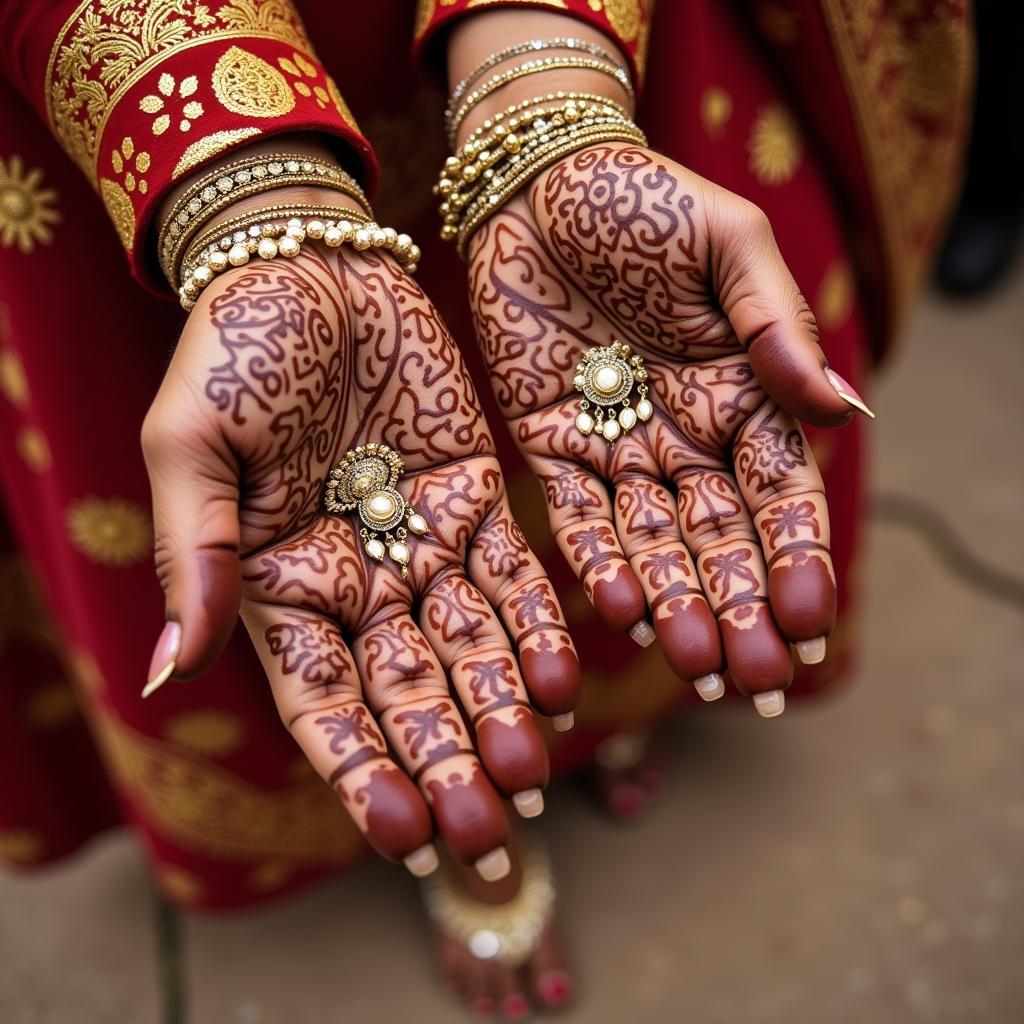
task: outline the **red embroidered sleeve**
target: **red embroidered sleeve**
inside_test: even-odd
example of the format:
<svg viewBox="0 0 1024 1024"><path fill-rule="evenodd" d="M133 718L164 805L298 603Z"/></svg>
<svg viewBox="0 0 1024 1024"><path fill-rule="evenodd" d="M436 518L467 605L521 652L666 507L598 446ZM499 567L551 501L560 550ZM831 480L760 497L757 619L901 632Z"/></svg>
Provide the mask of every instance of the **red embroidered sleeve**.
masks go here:
<svg viewBox="0 0 1024 1024"><path fill-rule="evenodd" d="M527 7L572 16L588 23L613 38L630 62L634 82L639 86L642 82L650 23L654 0L418 0L415 34L415 50L420 55L430 39L455 19L476 13L484 9L500 7L517 8Z"/></svg>
<svg viewBox="0 0 1024 1024"><path fill-rule="evenodd" d="M291 0L53 0L29 4L16 0L0 0L0 26L8 75L46 118L51 131L100 195L127 252L134 275L145 280L144 247L151 216L170 187L217 156L252 139L297 131L317 131L343 140L353 157L349 162L369 188L377 175L374 156L333 82L317 58Z"/></svg>

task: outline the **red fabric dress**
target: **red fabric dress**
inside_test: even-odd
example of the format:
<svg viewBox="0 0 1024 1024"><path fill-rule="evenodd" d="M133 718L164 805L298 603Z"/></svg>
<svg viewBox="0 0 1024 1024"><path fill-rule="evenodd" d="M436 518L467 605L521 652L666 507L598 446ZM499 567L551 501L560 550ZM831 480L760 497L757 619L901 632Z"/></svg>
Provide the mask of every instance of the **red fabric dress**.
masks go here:
<svg viewBox="0 0 1024 1024"><path fill-rule="evenodd" d="M437 241L430 182L444 156L439 85L407 55L412 40L428 65L447 22L503 0L376 0L353 11L326 0L52 0L30 4L0 1L3 132L0 136L0 821L0 855L17 866L40 864L71 852L96 831L124 821L136 825L164 892L184 905L208 909L241 906L282 893L354 861L365 847L330 790L313 773L280 723L248 639L241 630L216 667L199 681L165 687L153 701L138 698L164 607L152 572L149 492L137 439L184 315L161 296L145 244L154 208L177 179L251 138L298 130L327 133L369 187L384 168L375 202L378 218L412 233L424 250L419 277L464 347L496 433L517 515L558 586L587 671L584 701L569 739L552 738L554 766L569 769L608 731L655 720L689 697L654 648L644 652L600 627L549 536L538 489L503 433L475 352L462 277L454 252ZM780 247L815 312L829 362L863 393L866 367L881 354L917 283L956 183L970 73L969 20L964 1L924 0L917 5L853 0L661 0L653 13L649 0L526 0L527 5L565 11L611 34L646 80L639 118L655 148L759 204L770 215ZM840 619L825 664L797 676L796 694L832 686L849 668L856 638L862 427L858 420L838 433L810 432L830 499Z"/></svg>

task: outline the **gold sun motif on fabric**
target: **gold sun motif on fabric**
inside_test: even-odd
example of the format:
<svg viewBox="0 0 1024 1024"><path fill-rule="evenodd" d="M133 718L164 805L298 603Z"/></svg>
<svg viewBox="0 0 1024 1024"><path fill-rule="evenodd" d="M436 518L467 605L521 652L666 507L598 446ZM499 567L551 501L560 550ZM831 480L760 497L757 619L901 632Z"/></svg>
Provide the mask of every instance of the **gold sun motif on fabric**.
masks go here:
<svg viewBox="0 0 1024 1024"><path fill-rule="evenodd" d="M149 554L152 542L152 530L149 516L139 504L118 498L106 499L87 497L72 503L67 514L67 522L70 539L77 549L93 561L110 566L125 566L137 562Z"/></svg>
<svg viewBox="0 0 1024 1024"><path fill-rule="evenodd" d="M17 247L22 253L31 253L37 244L48 245L53 241L52 226L60 222L61 216L55 205L59 197L54 189L40 188L44 174L38 167L27 171L21 156L13 155L8 158L0 158L0 244L5 248Z"/></svg>
<svg viewBox="0 0 1024 1024"><path fill-rule="evenodd" d="M802 144L797 124L788 110L780 104L769 104L761 109L751 129L747 144L750 157L750 169L760 183L768 185L780 185L790 181L800 164L802 156Z"/></svg>

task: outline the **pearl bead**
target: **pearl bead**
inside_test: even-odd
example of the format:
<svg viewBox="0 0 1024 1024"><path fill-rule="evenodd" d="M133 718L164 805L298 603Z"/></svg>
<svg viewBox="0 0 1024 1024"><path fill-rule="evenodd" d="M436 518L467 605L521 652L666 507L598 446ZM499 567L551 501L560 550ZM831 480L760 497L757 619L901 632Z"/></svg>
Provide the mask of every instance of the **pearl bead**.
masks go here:
<svg viewBox="0 0 1024 1024"><path fill-rule="evenodd" d="M593 432L595 425L595 420L587 411L581 411L577 416L575 422L577 428L583 435L588 435Z"/></svg>
<svg viewBox="0 0 1024 1024"><path fill-rule="evenodd" d="M192 281L196 284L202 287L208 285L212 280L214 275L212 270L207 266L200 266L195 268L192 274Z"/></svg>
<svg viewBox="0 0 1024 1024"><path fill-rule="evenodd" d="M604 395L611 395L618 391L622 383L622 376L619 370L612 366L602 366L595 374L593 380L594 386L597 391Z"/></svg>
<svg viewBox="0 0 1024 1024"><path fill-rule="evenodd" d="M372 237L369 231L365 229L359 229L354 233L352 245L358 250L365 250L371 245Z"/></svg>
<svg viewBox="0 0 1024 1024"><path fill-rule="evenodd" d="M617 419L611 418L604 421L601 431L607 442L612 442L620 436L621 429Z"/></svg>
<svg viewBox="0 0 1024 1024"><path fill-rule="evenodd" d="M317 219L307 222L305 228L305 232L310 238L317 239L322 238L326 229L322 221Z"/></svg>
<svg viewBox="0 0 1024 1024"><path fill-rule="evenodd" d="M287 235L278 241L278 250L281 255L287 258L291 258L297 255L301 249L300 243L293 238Z"/></svg>
<svg viewBox="0 0 1024 1024"><path fill-rule="evenodd" d="M323 237L324 242L330 247L337 247L341 245L344 239L344 233L336 226L325 229Z"/></svg>
<svg viewBox="0 0 1024 1024"><path fill-rule="evenodd" d="M388 521L396 514L397 506L394 498L385 492L379 491L370 497L366 503L366 509L368 517L377 522L383 523Z"/></svg>
<svg viewBox="0 0 1024 1024"><path fill-rule="evenodd" d="M636 410L636 414L640 421L646 421L650 419L653 414L653 404L646 398L637 403Z"/></svg>
<svg viewBox="0 0 1024 1024"><path fill-rule="evenodd" d="M212 253L208 259L209 266L215 271L223 271L229 264L229 258L228 254L219 250Z"/></svg>
<svg viewBox="0 0 1024 1024"><path fill-rule="evenodd" d="M370 557L375 560L382 561L386 553L385 545L379 539L373 538L365 543L365 549Z"/></svg>
<svg viewBox="0 0 1024 1024"><path fill-rule="evenodd" d="M408 234L402 233L397 234L396 247L396 251L400 253L409 249L413 243L411 238Z"/></svg>
<svg viewBox="0 0 1024 1024"><path fill-rule="evenodd" d="M392 544L389 550L390 557L396 562L402 565L408 564L411 554L409 547L403 542L399 541Z"/></svg>
<svg viewBox="0 0 1024 1024"><path fill-rule="evenodd" d="M628 431L636 425L637 419L637 414L632 408L626 407L621 410L618 414L618 419L620 424L624 431Z"/></svg>
<svg viewBox="0 0 1024 1024"><path fill-rule="evenodd" d="M249 251L243 243L235 243L228 252L228 259L232 266L241 266L246 264L249 259Z"/></svg>
<svg viewBox="0 0 1024 1024"><path fill-rule="evenodd" d="M262 238L257 247L257 252L260 257L267 260L274 258L278 253L278 245L273 239L267 238Z"/></svg>
<svg viewBox="0 0 1024 1024"><path fill-rule="evenodd" d="M427 521L420 513L413 513L407 521L409 529L415 534L423 536L428 532L429 528Z"/></svg>

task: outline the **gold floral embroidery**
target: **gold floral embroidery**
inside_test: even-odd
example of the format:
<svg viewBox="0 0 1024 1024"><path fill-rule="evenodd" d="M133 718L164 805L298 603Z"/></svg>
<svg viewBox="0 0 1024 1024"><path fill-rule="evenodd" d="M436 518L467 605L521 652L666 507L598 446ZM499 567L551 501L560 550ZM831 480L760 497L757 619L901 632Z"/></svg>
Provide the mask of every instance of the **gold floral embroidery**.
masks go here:
<svg viewBox="0 0 1024 1024"><path fill-rule="evenodd" d="M17 828L0 831L0 856L17 863L30 863L40 860L44 847L44 841L38 833L26 828Z"/></svg>
<svg viewBox="0 0 1024 1024"><path fill-rule="evenodd" d="M291 86L297 94L306 98L313 97L320 109L325 109L331 99L330 95L326 87L318 83L311 85L303 79L317 80L320 74L318 68L307 60L300 53L294 52L290 58L284 57L278 57L278 64L285 72L296 80L291 82Z"/></svg>
<svg viewBox="0 0 1024 1024"><path fill-rule="evenodd" d="M244 38L272 39L311 54L313 50L290 0L230 0L212 12L210 3L197 0L82 0L64 23L51 49L46 76L47 115L59 142L94 183L97 176L96 159L105 124L123 96L144 76L176 52L200 42Z"/></svg>
<svg viewBox="0 0 1024 1024"><path fill-rule="evenodd" d="M67 521L70 538L77 549L92 560L107 566L125 566L139 561L149 555L152 544L152 532L150 520L145 510L138 504L119 498L106 499L88 497L72 502L67 514Z"/></svg>
<svg viewBox="0 0 1024 1024"><path fill-rule="evenodd" d="M722 137L727 123L732 116L733 106L730 94L723 88L719 86L710 86L704 90L700 100L700 116L706 134L711 138L716 140Z"/></svg>
<svg viewBox="0 0 1024 1024"><path fill-rule="evenodd" d="M281 116L291 111L295 104L295 98L283 74L263 59L237 46L232 46L218 60L212 75L212 84L215 95L224 107L234 113L250 117L266 118Z"/></svg>
<svg viewBox="0 0 1024 1024"><path fill-rule="evenodd" d="M169 741L210 756L225 756L237 750L244 741L244 727L236 717L218 711L204 710L181 713L172 719L165 725L164 734Z"/></svg>
<svg viewBox="0 0 1024 1024"><path fill-rule="evenodd" d="M173 116L165 110L171 101L177 84L178 99L185 101L180 109L181 117L178 123L178 130L183 133L190 130L194 121L203 115L205 111L202 103L188 98L194 95L198 87L198 80L196 75L187 76L177 83L172 75L166 72L160 75L157 84L158 94L147 94L140 101L139 108L142 112L153 115L157 114L151 125L152 133L156 136L162 135L170 126Z"/></svg>
<svg viewBox="0 0 1024 1024"><path fill-rule="evenodd" d="M344 100L334 80L328 75L326 79L328 92L333 102L338 113L348 126L358 132L358 126L353 115Z"/></svg>
<svg viewBox="0 0 1024 1024"><path fill-rule="evenodd" d="M136 151L132 137L125 137L122 141L120 147L113 149L111 153L111 162L116 174L123 174L123 182L124 188L128 193L132 192L137 188L141 195L148 191L148 184L143 176L149 169L151 165L151 157L148 151Z"/></svg>
<svg viewBox="0 0 1024 1024"><path fill-rule="evenodd" d="M26 374L20 358L14 350L7 348L0 350L0 393L13 405L18 408L25 408L29 400L29 388Z"/></svg>
<svg viewBox="0 0 1024 1024"><path fill-rule="evenodd" d="M773 103L762 108L754 122L747 144L750 155L750 169L760 183L768 185L779 185L788 182L793 176L801 162L802 146L797 125L789 111L783 105Z"/></svg>
<svg viewBox="0 0 1024 1024"><path fill-rule="evenodd" d="M16 436L16 449L20 457L33 472L40 473L46 472L52 468L52 457L48 441L42 431L33 426L22 426Z"/></svg>
<svg viewBox="0 0 1024 1024"><path fill-rule="evenodd" d="M124 248L129 248L133 240L135 231L135 218L134 209L130 198L124 188L116 182L104 177L100 182L100 193L106 209Z"/></svg>
<svg viewBox="0 0 1024 1024"><path fill-rule="evenodd" d="M261 134L261 129L254 126L215 132L191 144L181 156L172 173L172 178L176 178L194 166L207 160L237 142Z"/></svg>
<svg viewBox="0 0 1024 1024"><path fill-rule="evenodd" d="M0 157L0 245L7 249L15 245L24 253L30 253L37 243L49 245L54 237L50 226L59 223L61 219L59 211L53 208L58 198L56 190L39 188L43 175L42 169L34 168L26 172L21 156L13 155L6 160Z"/></svg>

